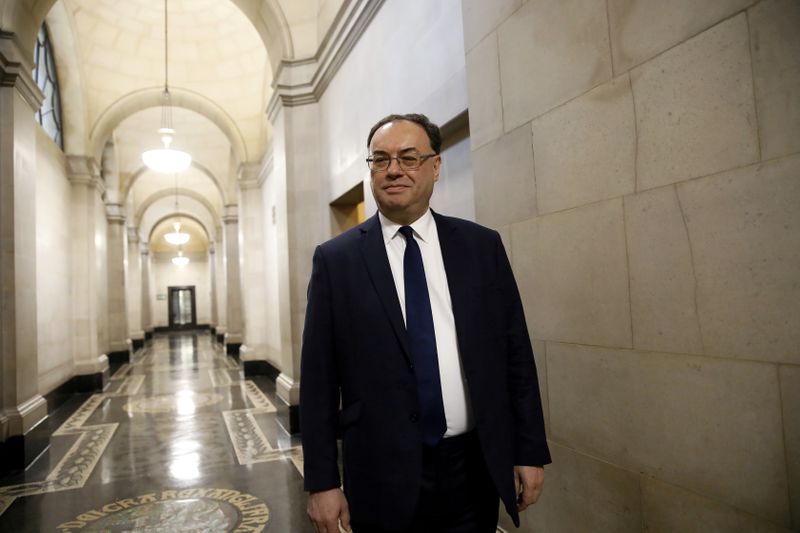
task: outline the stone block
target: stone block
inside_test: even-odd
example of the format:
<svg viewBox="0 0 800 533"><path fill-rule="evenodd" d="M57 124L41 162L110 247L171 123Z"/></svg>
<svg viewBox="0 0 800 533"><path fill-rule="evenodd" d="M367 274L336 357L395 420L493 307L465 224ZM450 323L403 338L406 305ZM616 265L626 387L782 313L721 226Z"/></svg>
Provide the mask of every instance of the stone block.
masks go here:
<svg viewBox="0 0 800 533"><path fill-rule="evenodd" d="M700 533L712 532L741 533L788 533L788 529L721 503L675 486L663 483L655 479L645 477L642 482L644 521L644 529L649 533L695 532Z"/></svg>
<svg viewBox="0 0 800 533"><path fill-rule="evenodd" d="M533 159L530 127L521 127L472 152L475 194L475 210L477 222L492 227L496 227L527 219L536 215L536 206Z"/></svg>
<svg viewBox="0 0 800 533"><path fill-rule="evenodd" d="M628 283L622 203L621 198L541 217L512 226L513 264L530 328L538 339L622 347L631 347L631 334Z"/></svg>
<svg viewBox="0 0 800 533"><path fill-rule="evenodd" d="M789 521L788 491L777 375L774 365L698 356L638 352L553 343L548 343L548 377L551 439L593 456L660 479L781 524Z"/></svg>
<svg viewBox="0 0 800 533"><path fill-rule="evenodd" d="M691 0L609 0L608 9L614 72L622 73L697 34L751 4L755 0L716 0L712 2L698 2Z"/></svg>
<svg viewBox="0 0 800 533"><path fill-rule="evenodd" d="M787 463L787 470L789 481L789 490L791 498L793 528L800 529L800 367L794 366L780 366L780 377L783 412L784 429Z"/></svg>
<svg viewBox="0 0 800 533"><path fill-rule="evenodd" d="M762 155L762 159L768 159L800 151L800 30L800 4L795 0L771 0L758 3L749 11L750 41L753 65L754 82Z"/></svg>
<svg viewBox="0 0 800 533"><path fill-rule="evenodd" d="M469 51L521 6L523 0L494 0L490 2L483 0L462 0L462 11L464 42L464 50Z"/></svg>
<svg viewBox="0 0 800 533"><path fill-rule="evenodd" d="M684 212L692 249L698 288L698 310L705 348L708 354L731 355L754 359L800 363L800 284L797 279L800 260L800 155L680 184L677 190Z"/></svg>
<svg viewBox="0 0 800 533"><path fill-rule="evenodd" d="M554 443L549 444L554 463L545 467L545 482L542 494L538 502L521 514L521 531L534 532L576 532L591 531L620 533L641 531L642 514L638 475ZM505 513L501 513L500 525L510 531L517 531Z"/></svg>
<svg viewBox="0 0 800 533"><path fill-rule="evenodd" d="M541 214L633 193L635 184L635 157L636 139L633 102L628 75L610 81L532 121L534 156L538 207Z"/></svg>
<svg viewBox="0 0 800 533"><path fill-rule="evenodd" d="M741 14L712 28L631 71L631 77L636 111L638 142L637 167L637 190L648 189L748 164L758 159L758 147L746 16Z"/></svg>
<svg viewBox="0 0 800 533"><path fill-rule="evenodd" d="M498 50L496 34L492 33L466 55L467 84L469 97L469 113L470 141L474 149L484 145L488 142L497 138L503 134L503 114L501 97Z"/></svg>
<svg viewBox="0 0 800 533"><path fill-rule="evenodd" d="M516 13L498 28L504 118L506 132L526 122L610 79L612 75L605 2L594 0L544 0L525 3Z"/></svg>
<svg viewBox="0 0 800 533"><path fill-rule="evenodd" d="M630 274L631 306L633 326L633 343L635 348L660 351L687 353L703 353L703 346L696 306L696 281L692 261L692 253L675 187L664 187L624 198L625 216Z"/></svg>

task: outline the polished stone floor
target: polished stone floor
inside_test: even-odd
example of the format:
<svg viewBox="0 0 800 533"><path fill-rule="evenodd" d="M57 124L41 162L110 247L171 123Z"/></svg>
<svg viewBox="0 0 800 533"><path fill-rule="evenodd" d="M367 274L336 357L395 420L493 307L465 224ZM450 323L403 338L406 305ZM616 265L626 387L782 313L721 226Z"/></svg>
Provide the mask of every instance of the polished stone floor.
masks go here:
<svg viewBox="0 0 800 533"><path fill-rule="evenodd" d="M170 533L187 532L304 532L313 530L305 515L305 496L302 489L302 458L299 439L290 436L276 420L274 385L264 377L245 378L238 362L225 354L206 332L157 336L129 363L116 370L105 392L74 397L51 416L52 432L50 449L25 472L0 480L0 532L69 532L82 531Z"/></svg>

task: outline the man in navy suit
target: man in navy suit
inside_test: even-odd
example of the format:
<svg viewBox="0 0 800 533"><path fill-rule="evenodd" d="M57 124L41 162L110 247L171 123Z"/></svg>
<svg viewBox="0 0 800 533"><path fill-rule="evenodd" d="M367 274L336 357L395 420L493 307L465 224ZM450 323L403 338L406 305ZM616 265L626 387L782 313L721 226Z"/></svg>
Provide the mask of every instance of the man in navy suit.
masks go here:
<svg viewBox="0 0 800 533"><path fill-rule="evenodd" d="M392 531L425 532L495 532L499 498L518 527L519 512L538 499L544 480L543 465L550 463L534 359L517 287L499 233L470 222L431 212L429 202L442 165L440 129L421 114L390 115L374 125L367 140L372 190L380 212L366 222L319 246L314 254L302 348L300 414L309 516L318 532L337 533L339 524L358 533ZM337 435L342 437L343 491L338 466Z"/></svg>

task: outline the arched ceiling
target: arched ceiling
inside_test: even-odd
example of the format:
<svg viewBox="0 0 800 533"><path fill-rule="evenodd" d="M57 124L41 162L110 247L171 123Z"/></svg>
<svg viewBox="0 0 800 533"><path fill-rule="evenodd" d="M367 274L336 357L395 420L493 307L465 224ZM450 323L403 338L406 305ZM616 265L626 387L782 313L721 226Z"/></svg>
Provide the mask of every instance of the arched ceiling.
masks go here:
<svg viewBox="0 0 800 533"><path fill-rule="evenodd" d="M190 235L190 239L182 248L184 252L204 252L208 250L208 238L202 225L193 219L187 216L178 217L174 216L165 219L155 225L149 239L150 249L155 252L176 252L178 247L167 242L165 238L166 234L174 231L173 223L180 222L181 226L181 232L186 233Z"/></svg>

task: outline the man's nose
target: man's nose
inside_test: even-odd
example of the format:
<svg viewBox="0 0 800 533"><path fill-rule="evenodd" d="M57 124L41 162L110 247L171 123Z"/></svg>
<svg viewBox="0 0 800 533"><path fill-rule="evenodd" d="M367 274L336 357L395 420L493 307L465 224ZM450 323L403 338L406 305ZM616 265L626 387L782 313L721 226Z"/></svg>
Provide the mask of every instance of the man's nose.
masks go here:
<svg viewBox="0 0 800 533"><path fill-rule="evenodd" d="M388 175L394 176L403 175L404 171L399 163L399 158L390 158L389 165L386 171Z"/></svg>

